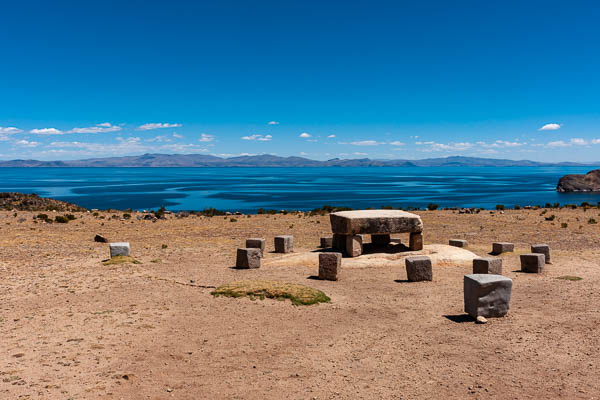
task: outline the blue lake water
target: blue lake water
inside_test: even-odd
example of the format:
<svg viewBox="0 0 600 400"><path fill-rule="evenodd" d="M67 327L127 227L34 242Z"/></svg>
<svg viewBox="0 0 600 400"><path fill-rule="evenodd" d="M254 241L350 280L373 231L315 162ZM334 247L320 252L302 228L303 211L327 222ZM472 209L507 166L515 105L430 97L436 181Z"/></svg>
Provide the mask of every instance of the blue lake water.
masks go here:
<svg viewBox="0 0 600 400"><path fill-rule="evenodd" d="M558 180L563 174L588 172L592 167L454 167L448 168L428 167L334 168L0 168L0 192L8 191L30 193L75 203L87 208L152 209L165 205L169 210L199 210L209 207L233 211L254 212L259 208L272 209L309 210L326 205L348 206L354 208L380 207L386 205L397 207L424 207L431 202L444 207L473 207L494 208L496 204L513 205L533 205L549 203L579 203L586 201L594 204L600 201L600 194L584 193L562 194L554 191Z"/></svg>

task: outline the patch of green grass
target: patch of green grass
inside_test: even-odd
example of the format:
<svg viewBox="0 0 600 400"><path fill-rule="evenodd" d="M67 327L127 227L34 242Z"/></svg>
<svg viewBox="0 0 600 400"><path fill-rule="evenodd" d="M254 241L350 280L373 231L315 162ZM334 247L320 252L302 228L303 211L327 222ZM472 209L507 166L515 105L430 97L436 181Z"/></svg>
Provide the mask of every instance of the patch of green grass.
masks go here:
<svg viewBox="0 0 600 400"><path fill-rule="evenodd" d="M102 262L104 265L125 264L123 263L141 264L141 262L129 256L123 256L119 255L111 258Z"/></svg>
<svg viewBox="0 0 600 400"><path fill-rule="evenodd" d="M573 276L565 275L567 276L563 276L556 278L559 279L571 281L579 281L583 279L583 278L577 276Z"/></svg>
<svg viewBox="0 0 600 400"><path fill-rule="evenodd" d="M216 297L222 296L238 298L239 297L248 297L252 299L258 298L262 300L265 298L280 299L289 299L295 305L310 305L325 302L330 302L330 298L323 293L322 291L302 285L273 281L249 280L247 281L239 281L220 286L214 291L210 293Z"/></svg>

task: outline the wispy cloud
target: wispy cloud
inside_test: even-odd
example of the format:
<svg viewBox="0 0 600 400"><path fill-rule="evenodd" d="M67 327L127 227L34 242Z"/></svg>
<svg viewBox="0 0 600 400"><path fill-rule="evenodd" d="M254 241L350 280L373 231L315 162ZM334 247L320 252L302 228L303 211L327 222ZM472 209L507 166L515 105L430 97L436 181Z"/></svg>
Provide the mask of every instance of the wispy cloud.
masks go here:
<svg viewBox="0 0 600 400"><path fill-rule="evenodd" d="M360 146L375 146L383 144L386 144L383 142L378 142L374 140L364 140L362 141L358 141L350 142L351 145Z"/></svg>
<svg viewBox="0 0 600 400"><path fill-rule="evenodd" d="M138 127L137 130L143 130L141 131L150 130L168 128L172 128L181 127L182 125L178 123L147 123Z"/></svg>
<svg viewBox="0 0 600 400"><path fill-rule="evenodd" d="M28 131L33 134L44 135L60 135L64 134L64 132L55 128L38 128Z"/></svg>
<svg viewBox="0 0 600 400"><path fill-rule="evenodd" d="M551 131L560 129L562 126L562 124L554 123L549 123L542 126L542 127L537 130L541 131Z"/></svg>
<svg viewBox="0 0 600 400"><path fill-rule="evenodd" d="M0 127L0 134L13 134L23 132L22 130L15 127Z"/></svg>
<svg viewBox="0 0 600 400"><path fill-rule="evenodd" d="M243 140L256 141L271 141L272 137L271 135L266 135L255 134L251 135L242 137Z"/></svg>
<svg viewBox="0 0 600 400"><path fill-rule="evenodd" d="M495 141L490 143L482 142L483 141L476 142L477 145L486 148L497 148L516 147L520 147L526 144L527 143L517 142L518 141L513 142L502 140L497 140Z"/></svg>
<svg viewBox="0 0 600 400"><path fill-rule="evenodd" d="M202 133L200 138L199 141L202 142L210 142L214 140L215 139L214 135L213 135Z"/></svg>
<svg viewBox="0 0 600 400"><path fill-rule="evenodd" d="M331 134L326 137L328 138L336 138L336 135L335 134Z"/></svg>
<svg viewBox="0 0 600 400"><path fill-rule="evenodd" d="M584 146L600 144L600 139L596 139L586 140L582 138L573 138L566 142L562 140L548 142L545 146L550 148L555 147L561 147L580 146Z"/></svg>
<svg viewBox="0 0 600 400"><path fill-rule="evenodd" d="M561 140L560 141L556 141L548 142L546 146L549 147L566 147L570 146L570 144Z"/></svg>
<svg viewBox="0 0 600 400"><path fill-rule="evenodd" d="M278 125L281 123L277 121L270 121L266 124L271 125Z"/></svg>
<svg viewBox="0 0 600 400"><path fill-rule="evenodd" d="M179 134L178 135L175 131L172 136L175 138L182 139L180 138L184 138L184 135Z"/></svg>
<svg viewBox="0 0 600 400"><path fill-rule="evenodd" d="M415 144L424 146L428 149L423 151L462 151L470 149L474 146L473 143L467 142L462 142L454 143L454 142L446 144L436 142L432 141L428 141L424 142L416 142Z"/></svg>
<svg viewBox="0 0 600 400"><path fill-rule="evenodd" d="M36 147L40 144L39 142L24 140L20 140L15 142L16 145L27 147Z"/></svg>
<svg viewBox="0 0 600 400"><path fill-rule="evenodd" d="M158 135L158 136L145 140L148 142L170 142L172 141L169 136L165 135Z"/></svg>
<svg viewBox="0 0 600 400"><path fill-rule="evenodd" d="M114 126L107 122L90 127L78 128L73 128L65 133L98 133L115 132L123 129L119 126Z"/></svg>
<svg viewBox="0 0 600 400"><path fill-rule="evenodd" d="M394 146L404 146L405 144L404 142L398 141L393 141L388 143L391 145Z"/></svg>
<svg viewBox="0 0 600 400"><path fill-rule="evenodd" d="M304 132L300 134L299 137L304 138L311 138L312 136L312 135L306 132Z"/></svg>

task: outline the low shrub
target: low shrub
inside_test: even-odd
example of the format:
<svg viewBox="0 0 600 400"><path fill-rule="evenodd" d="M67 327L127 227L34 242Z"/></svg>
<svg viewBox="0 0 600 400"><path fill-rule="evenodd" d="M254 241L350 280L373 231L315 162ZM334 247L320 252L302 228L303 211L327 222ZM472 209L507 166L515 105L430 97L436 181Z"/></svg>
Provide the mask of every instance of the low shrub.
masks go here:
<svg viewBox="0 0 600 400"><path fill-rule="evenodd" d="M496 205L496 210L503 210L501 211L505 210L505 206L501 204L497 204L499 205Z"/></svg>
<svg viewBox="0 0 600 400"><path fill-rule="evenodd" d="M59 215L55 216L55 222L58 223L65 223L65 224L69 222L69 220L66 216L62 216Z"/></svg>

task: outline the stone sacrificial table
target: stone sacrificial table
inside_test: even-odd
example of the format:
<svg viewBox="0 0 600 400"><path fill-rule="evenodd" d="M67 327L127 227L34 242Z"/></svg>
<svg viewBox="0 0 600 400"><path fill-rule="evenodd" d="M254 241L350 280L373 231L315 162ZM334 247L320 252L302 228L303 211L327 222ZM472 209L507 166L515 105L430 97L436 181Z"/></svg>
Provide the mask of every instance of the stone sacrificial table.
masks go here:
<svg viewBox="0 0 600 400"><path fill-rule="evenodd" d="M410 241L409 246L411 251L423 250L423 225L420 216L400 210L358 210L356 211L346 211L331 213L330 217L333 235L333 248L344 251L348 256L353 257L362 255L362 234L370 234L374 245L379 246L386 246L390 241L390 233L410 233Z"/></svg>

